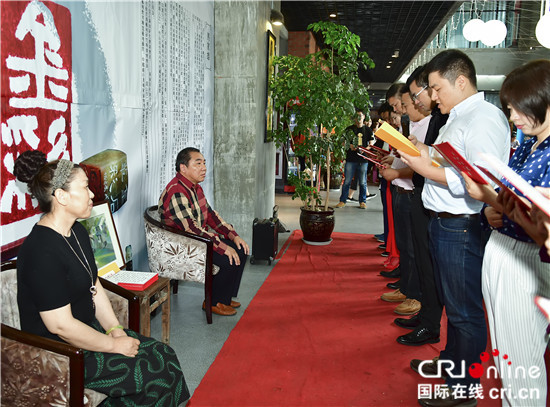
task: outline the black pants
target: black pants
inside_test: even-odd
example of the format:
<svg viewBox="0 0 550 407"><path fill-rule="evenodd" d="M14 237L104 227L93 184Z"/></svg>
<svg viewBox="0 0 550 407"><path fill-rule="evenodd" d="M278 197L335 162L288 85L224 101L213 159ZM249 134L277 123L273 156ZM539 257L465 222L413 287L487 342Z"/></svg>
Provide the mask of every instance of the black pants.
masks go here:
<svg viewBox="0 0 550 407"><path fill-rule="evenodd" d="M395 240L400 256L400 269L401 273L400 290L407 298L422 301L421 294L420 282L416 264L414 258L411 212L411 208L412 192L406 192L391 184Z"/></svg>
<svg viewBox="0 0 550 407"><path fill-rule="evenodd" d="M232 297L237 297L242 277L243 272L248 256L245 254L243 249L238 249L236 245L230 240L222 239L223 242L234 249L238 253L240 260L240 265L232 264L229 263L229 258L224 254L220 254L214 251L213 258L213 263L221 268L218 273L214 276L213 283L212 303L214 307L218 302L229 306Z"/></svg>
<svg viewBox="0 0 550 407"><path fill-rule="evenodd" d="M421 326L426 328L436 333L440 332L440 323L443 307L438 295L434 276L434 272L429 247L428 227L430 216L428 212L424 207L421 196L422 194L422 188L415 188L412 195L411 206L411 214L414 256L420 280L420 284L422 295L422 305L419 315Z"/></svg>

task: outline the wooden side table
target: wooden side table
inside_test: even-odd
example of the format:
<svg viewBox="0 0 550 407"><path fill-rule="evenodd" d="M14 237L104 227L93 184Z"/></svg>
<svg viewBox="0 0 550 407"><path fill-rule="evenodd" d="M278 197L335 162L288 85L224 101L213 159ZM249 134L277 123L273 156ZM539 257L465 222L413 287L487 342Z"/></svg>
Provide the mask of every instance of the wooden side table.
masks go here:
<svg viewBox="0 0 550 407"><path fill-rule="evenodd" d="M170 279L161 277L159 277L157 281L143 291L138 291L130 290L139 298L140 304L140 334L150 337L151 327L150 323L151 313L160 306L162 307L162 341L167 344L169 344L170 338Z"/></svg>

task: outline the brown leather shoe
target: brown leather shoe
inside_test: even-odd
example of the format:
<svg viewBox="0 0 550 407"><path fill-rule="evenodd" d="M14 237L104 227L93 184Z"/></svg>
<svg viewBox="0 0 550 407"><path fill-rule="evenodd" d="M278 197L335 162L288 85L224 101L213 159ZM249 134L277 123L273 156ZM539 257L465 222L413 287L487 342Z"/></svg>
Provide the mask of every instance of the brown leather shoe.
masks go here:
<svg viewBox="0 0 550 407"><path fill-rule="evenodd" d="M389 302L402 302L406 300L407 299L405 295L401 293L400 289L395 290L395 291L383 294L381 297L382 300Z"/></svg>
<svg viewBox="0 0 550 407"><path fill-rule="evenodd" d="M237 312L235 309L230 306L221 303L217 303L216 306L212 306L212 312L215 314L223 316L231 316L236 314ZM202 309L205 310L206 306L205 307L205 302L203 301Z"/></svg>
<svg viewBox="0 0 550 407"><path fill-rule="evenodd" d="M422 367L422 372L426 375L434 376L438 375L438 366L439 356L437 356L429 363L424 364ZM411 369L418 373L422 376L419 370L420 369L420 365L423 360L421 359L413 359L410 363ZM446 379L446 375L442 373L440 378Z"/></svg>
<svg viewBox="0 0 550 407"><path fill-rule="evenodd" d="M424 407L476 407L478 403L476 398L465 398L467 397L460 398L456 398L452 395L452 391L449 390L446 396L440 397L427 398L418 400L420 405Z"/></svg>
<svg viewBox="0 0 550 407"><path fill-rule="evenodd" d="M241 303L233 300L231 300L231 302L230 306L233 308L237 308L241 307Z"/></svg>
<svg viewBox="0 0 550 407"><path fill-rule="evenodd" d="M411 315L415 314L419 312L421 308L421 303L418 301L413 299L407 298L404 302L397 306L394 310L395 313L399 315Z"/></svg>

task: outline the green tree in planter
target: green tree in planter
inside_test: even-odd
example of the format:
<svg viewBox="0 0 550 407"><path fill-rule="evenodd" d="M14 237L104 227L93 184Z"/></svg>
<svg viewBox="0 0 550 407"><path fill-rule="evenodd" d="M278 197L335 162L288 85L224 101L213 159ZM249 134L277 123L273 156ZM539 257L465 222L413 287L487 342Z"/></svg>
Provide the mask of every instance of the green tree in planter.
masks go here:
<svg viewBox="0 0 550 407"><path fill-rule="evenodd" d="M365 52L359 52L360 38L351 32L344 26L329 22L316 22L307 27L314 32L320 32L323 37L326 47L320 51L303 57L288 55L273 58L278 70L269 83L269 90L272 94L275 109L281 116L276 130L270 133L271 139L279 146L285 146L291 138L302 142L294 143L296 155L305 157L309 173L289 177L289 181L296 189L293 198L300 197L306 210L328 210L329 187L327 187L324 209L319 194L320 176L315 186L310 180L310 174L316 164L319 171L323 167L327 168L327 179L330 179L331 161L340 163L344 158L353 133L345 130L354 123L356 105L361 108L367 116L371 105L367 90L361 82L358 75L359 68L371 68L375 65ZM294 115L294 122L290 121Z"/></svg>

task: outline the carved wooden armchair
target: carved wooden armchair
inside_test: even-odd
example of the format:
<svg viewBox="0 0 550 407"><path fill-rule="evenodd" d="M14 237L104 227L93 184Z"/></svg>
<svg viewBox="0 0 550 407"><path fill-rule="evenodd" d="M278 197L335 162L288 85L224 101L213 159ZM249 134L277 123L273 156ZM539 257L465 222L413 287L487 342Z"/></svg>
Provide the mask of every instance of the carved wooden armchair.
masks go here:
<svg viewBox="0 0 550 407"><path fill-rule="evenodd" d="M146 240L150 270L157 273L163 277L170 278L173 282L173 292L177 294L178 280L183 280L199 282L205 284L205 303L207 323L212 324L212 284L213 276L219 271L219 267L213 264L213 243L210 239L177 229L166 225L161 222L157 206L151 206L145 210L144 215Z"/></svg>
<svg viewBox="0 0 550 407"><path fill-rule="evenodd" d="M1 371L2 375L1 388L2 405L11 406L41 405L54 406L98 406L107 396L84 387L84 351L71 345L39 336L20 330L20 322L17 301L17 278L15 261L8 261L1 264L1 293L2 297L1 318ZM139 332L139 300L133 293L117 285L102 279L101 282L111 301L115 313L123 326Z"/></svg>

